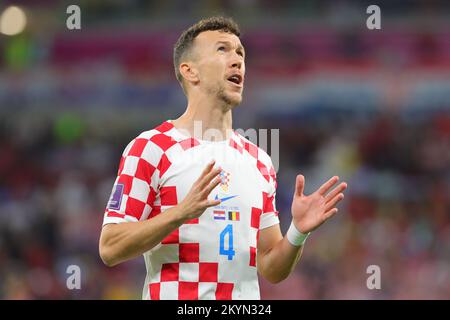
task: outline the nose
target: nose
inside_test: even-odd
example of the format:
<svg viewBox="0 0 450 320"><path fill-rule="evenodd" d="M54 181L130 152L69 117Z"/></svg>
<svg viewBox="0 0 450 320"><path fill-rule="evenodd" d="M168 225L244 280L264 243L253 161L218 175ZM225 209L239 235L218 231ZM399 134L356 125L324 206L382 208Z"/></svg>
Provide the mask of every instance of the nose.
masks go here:
<svg viewBox="0 0 450 320"><path fill-rule="evenodd" d="M236 68L240 70L242 66L242 58L238 57L240 58L235 58L237 59L233 60L232 65L231 63L232 68Z"/></svg>
<svg viewBox="0 0 450 320"><path fill-rule="evenodd" d="M241 70L243 63L243 57L241 55L236 52L234 52L232 56L231 65L232 68L236 68L240 70Z"/></svg>

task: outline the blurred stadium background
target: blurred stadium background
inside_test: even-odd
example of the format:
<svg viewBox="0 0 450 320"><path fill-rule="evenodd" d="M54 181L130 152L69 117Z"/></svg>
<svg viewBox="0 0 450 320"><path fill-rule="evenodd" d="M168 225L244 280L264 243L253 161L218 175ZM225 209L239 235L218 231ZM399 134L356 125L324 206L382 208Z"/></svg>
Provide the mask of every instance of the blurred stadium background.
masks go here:
<svg viewBox="0 0 450 320"><path fill-rule="evenodd" d="M317 0L299 1L245 0L181 1L101 0L79 1L32 0L0 2L0 13L11 5L19 5L26 13L27 23L23 31L13 37L0 33L0 299L140 299L145 272L143 259L139 258L113 268L104 267L98 255L98 242L104 209L110 193L122 150L138 133L183 113L186 103L172 70L172 47L180 32L200 18L214 14L231 15L240 23L247 52L247 77L244 102L234 113L234 128L280 128L280 162L277 201L284 232L290 221L290 204L296 172L306 175L307 191L312 191L331 175L338 174L350 184L347 196L337 216L318 230L308 239L302 260L292 275L281 284L271 285L261 279L262 299L450 299L450 1L345 1ZM82 11L82 30L69 31L66 27L66 7L78 3ZM382 30L369 31L366 27L366 7L378 3L382 13ZM67 290L66 285L66 267L73 264L80 265L82 273L81 290ZM368 290L366 267L377 264L381 268L382 290ZM0 23L5 34L5 21Z"/></svg>

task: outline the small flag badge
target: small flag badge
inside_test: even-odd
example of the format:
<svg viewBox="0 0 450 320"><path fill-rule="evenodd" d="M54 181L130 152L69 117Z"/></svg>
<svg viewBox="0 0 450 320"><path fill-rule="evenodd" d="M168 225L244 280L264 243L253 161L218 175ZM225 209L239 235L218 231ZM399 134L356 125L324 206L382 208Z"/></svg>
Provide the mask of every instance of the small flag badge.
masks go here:
<svg viewBox="0 0 450 320"><path fill-rule="evenodd" d="M214 210L213 212L214 220L226 220L226 216L225 211L221 210Z"/></svg>
<svg viewBox="0 0 450 320"><path fill-rule="evenodd" d="M238 211L228 211L228 220L235 221L240 221L240 212Z"/></svg>

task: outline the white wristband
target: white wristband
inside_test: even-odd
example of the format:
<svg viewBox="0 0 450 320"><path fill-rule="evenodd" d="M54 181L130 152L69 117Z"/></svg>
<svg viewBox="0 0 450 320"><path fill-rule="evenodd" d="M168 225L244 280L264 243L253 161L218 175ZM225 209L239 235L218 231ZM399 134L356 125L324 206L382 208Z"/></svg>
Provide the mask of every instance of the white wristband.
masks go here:
<svg viewBox="0 0 450 320"><path fill-rule="evenodd" d="M291 222L291 224L286 234L287 239L291 244L295 246L299 246L303 245L306 240L310 234L310 232L309 232L306 234L304 234L298 231L293 222Z"/></svg>

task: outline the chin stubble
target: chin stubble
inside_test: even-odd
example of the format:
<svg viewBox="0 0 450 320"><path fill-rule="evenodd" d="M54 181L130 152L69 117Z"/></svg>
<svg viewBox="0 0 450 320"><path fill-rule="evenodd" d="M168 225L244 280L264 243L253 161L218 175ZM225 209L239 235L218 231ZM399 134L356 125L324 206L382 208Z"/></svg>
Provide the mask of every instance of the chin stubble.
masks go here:
<svg viewBox="0 0 450 320"><path fill-rule="evenodd" d="M233 108L238 105L240 104L240 102L234 101L227 95L223 86L220 86L218 90L217 91L217 96L219 99L220 100L224 102L224 104L231 108Z"/></svg>

